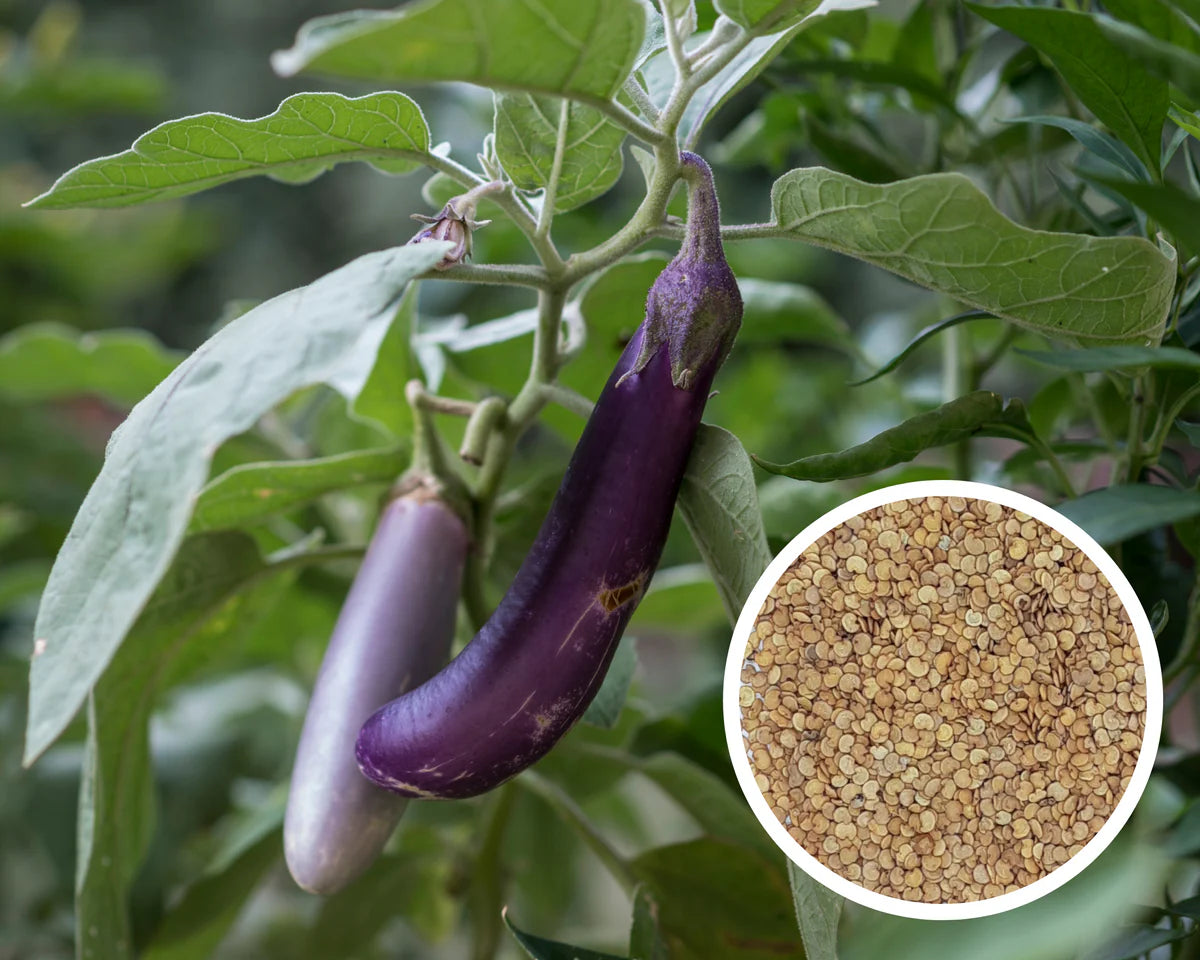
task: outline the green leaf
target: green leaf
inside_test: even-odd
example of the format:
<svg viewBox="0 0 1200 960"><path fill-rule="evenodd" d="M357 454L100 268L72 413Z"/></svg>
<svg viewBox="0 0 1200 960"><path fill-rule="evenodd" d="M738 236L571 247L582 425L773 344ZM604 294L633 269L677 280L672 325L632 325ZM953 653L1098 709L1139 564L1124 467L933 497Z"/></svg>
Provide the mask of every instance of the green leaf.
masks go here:
<svg viewBox="0 0 1200 960"><path fill-rule="evenodd" d="M711 837L655 848L637 857L632 867L659 906L659 924L672 956L709 958L737 956L738 960L770 960L802 956L802 946L797 928L787 881L778 852L769 859L753 851Z"/></svg>
<svg viewBox="0 0 1200 960"><path fill-rule="evenodd" d="M1200 423L1192 423L1181 420L1176 420L1175 425L1185 436L1190 444L1195 447L1200 448Z"/></svg>
<svg viewBox="0 0 1200 960"><path fill-rule="evenodd" d="M636 762L632 768L648 778L674 800L710 835L759 852L769 857L777 854L778 850L751 812L743 797L714 774L676 752L662 751Z"/></svg>
<svg viewBox="0 0 1200 960"><path fill-rule="evenodd" d="M1193 931L1183 928L1158 928L1148 925L1136 925L1102 948L1086 955L1085 960L1137 960L1142 957L1154 954L1157 947L1184 939L1193 935Z"/></svg>
<svg viewBox="0 0 1200 960"><path fill-rule="evenodd" d="M794 863L788 861L788 873L797 921L804 946L806 960L837 960L837 939L839 919L844 901L842 897L812 878Z"/></svg>
<svg viewBox="0 0 1200 960"><path fill-rule="evenodd" d="M1102 544L1118 543L1136 535L1200 515L1200 491L1145 484L1130 484L1114 486L1090 492L1076 499L1062 502L1056 508Z"/></svg>
<svg viewBox="0 0 1200 960"><path fill-rule="evenodd" d="M1107 178L1093 178L1120 194L1140 208L1169 232L1173 241L1181 247L1193 253L1200 252L1200 200L1170 182L1157 184L1137 183Z"/></svg>
<svg viewBox="0 0 1200 960"><path fill-rule="evenodd" d="M1158 76L1173 84L1193 100L1200 100L1200 56L1179 46L1156 38L1133 25L1104 18L1095 18L1101 32L1117 47L1120 53L1142 64Z"/></svg>
<svg viewBox="0 0 1200 960"><path fill-rule="evenodd" d="M762 522L751 463L744 449L735 436L722 428L704 424L697 436L683 479L678 501L678 509L716 583L731 623L736 621L746 598L771 559Z"/></svg>
<svg viewBox="0 0 1200 960"><path fill-rule="evenodd" d="M408 437L412 429L412 411L406 397L407 382L419 376L419 365L416 358L413 344L417 323L419 281L408 285L377 353L374 367L350 407L351 414L357 419L370 421L380 426L392 437Z"/></svg>
<svg viewBox="0 0 1200 960"><path fill-rule="evenodd" d="M969 311L942 320L921 329L900 351L884 364L866 377L849 383L848 386L859 386L873 381L894 370L923 343L945 330L971 320L986 318L991 315L981 311Z"/></svg>
<svg viewBox="0 0 1200 960"><path fill-rule="evenodd" d="M583 715L582 720L595 726L610 729L616 726L627 697L637 665L637 658L634 646L634 638L626 636L620 643L613 657L607 673L597 694Z"/></svg>
<svg viewBox="0 0 1200 960"><path fill-rule="evenodd" d="M261 837L230 862L223 870L206 873L186 890L180 902L168 912L140 957L144 960L207 960L219 946L268 870L280 860L282 853L281 835L277 829Z"/></svg>
<svg viewBox="0 0 1200 960"><path fill-rule="evenodd" d="M1010 222L968 178L959 174L927 174L887 185L871 185L823 168L801 168L783 175L772 188L772 205L779 236L804 240L864 260L977 308L1049 336L1080 341L1114 341L1157 342L1164 328L1174 287L1175 264L1146 239L1130 237L1103 238L1031 230Z"/></svg>
<svg viewBox="0 0 1200 960"><path fill-rule="evenodd" d="M578 947L529 934L519 929L509 917L506 909L503 913L505 924L525 953L532 960L625 960L615 955Z"/></svg>
<svg viewBox="0 0 1200 960"><path fill-rule="evenodd" d="M179 356L165 348L149 333L139 330L115 330L87 333L54 324L30 324L19 328L0 339L0 397L15 402L38 402L91 394L119 405L132 405L152 390L178 364Z"/></svg>
<svg viewBox="0 0 1200 960"><path fill-rule="evenodd" d="M1148 367L1164 369L1200 369L1200 354L1182 348L1166 346L1160 347L1114 346L1058 351L1038 351L1019 349L1014 352L1042 365L1058 369L1081 372L1094 372L1138 369Z"/></svg>
<svg viewBox="0 0 1200 960"><path fill-rule="evenodd" d="M82 505L52 571L36 622L25 758L29 764L61 733L113 656L167 568L185 533L196 495L206 481L212 456L222 442L250 428L261 416L298 389L327 382L351 397L362 387L407 282L436 263L450 245L432 241L366 255L306 287L278 296L229 323L198 349L133 410L109 442L105 464Z"/></svg>
<svg viewBox="0 0 1200 960"><path fill-rule="evenodd" d="M253 628L263 594L249 589L268 572L253 540L240 533L207 534L187 540L88 699L88 731L80 792L76 881L76 923L81 956L132 957L127 898L154 829L155 805L148 733L149 719L158 695L198 657L211 657Z"/></svg>
<svg viewBox="0 0 1200 960"><path fill-rule="evenodd" d="M537 0L437 0L389 11L353 11L314 19L302 26L291 49L273 54L272 65L279 74L289 77L303 70L377 81L464 81L492 88L558 94L581 101L609 101L622 86L642 45L646 15L636 0Z"/></svg>
<svg viewBox="0 0 1200 960"><path fill-rule="evenodd" d="M395 91L354 98L328 92L296 94L284 100L273 114L249 121L213 112L165 122L138 138L129 151L81 163L60 177L50 189L26 205L39 208L116 207L181 197L245 177L265 174L290 183L306 182L339 162L362 160L387 173L405 173L420 167L429 149L429 132L419 106L408 97Z"/></svg>
<svg viewBox="0 0 1200 960"><path fill-rule="evenodd" d="M498 93L494 96L496 153L504 169L519 188L530 191L544 189L551 181L560 133L564 140L554 206L555 213L572 210L604 194L615 185L623 169L622 145L626 132L591 106L551 96L525 93Z"/></svg>
<svg viewBox="0 0 1200 960"><path fill-rule="evenodd" d="M1095 156L1127 172L1139 181L1149 181L1149 175L1145 166L1129 148L1115 138L1091 125L1075 118L1043 115L1014 118L1005 122L1034 124L1059 128L1067 132L1081 145Z"/></svg>
<svg viewBox="0 0 1200 960"><path fill-rule="evenodd" d="M770 17L769 28L776 30L790 26L814 13L820 5L820 0L715 0L714 5L718 11L733 20L741 26L748 29L759 27Z"/></svg>
<svg viewBox="0 0 1200 960"><path fill-rule="evenodd" d="M408 465L407 447L397 447L388 449L368 450L315 459L249 463L236 466L210 481L200 492L188 529L190 533L251 526L261 523L269 517L339 489L371 483L392 483Z"/></svg>
<svg viewBox="0 0 1200 960"><path fill-rule="evenodd" d="M738 283L744 304L743 322L738 335L738 344L778 346L780 342L807 343L829 347L851 355L857 355L858 348L850 328L818 292L806 285L743 277Z"/></svg>
<svg viewBox="0 0 1200 960"><path fill-rule="evenodd" d="M451 881L449 859L422 849L413 851L403 842L409 838L407 831L401 833L401 852L380 857L364 874L346 888L323 900L312 927L307 931L303 957L307 960L330 960L335 957L375 956L368 948L388 924L403 915L422 935L435 934L444 904L438 901L448 895L444 892Z"/></svg>
<svg viewBox="0 0 1200 960"><path fill-rule="evenodd" d="M910 461L925 450L981 435L1013 436L1031 432L1020 399L1012 398L1006 403L1000 395L987 391L977 391L948 402L931 411L916 416L871 438L863 443L838 452L807 457L785 464L768 463L755 456L755 462L767 471L796 479L823 482L869 475L899 463Z"/></svg>
<svg viewBox="0 0 1200 960"><path fill-rule="evenodd" d="M979 15L1022 39L1048 57L1079 100L1139 156L1152 171L1159 169L1162 129L1169 103L1167 84L1128 56L1109 36L1095 16L1068 10L1007 5L987 6L971 3L969 7Z"/></svg>

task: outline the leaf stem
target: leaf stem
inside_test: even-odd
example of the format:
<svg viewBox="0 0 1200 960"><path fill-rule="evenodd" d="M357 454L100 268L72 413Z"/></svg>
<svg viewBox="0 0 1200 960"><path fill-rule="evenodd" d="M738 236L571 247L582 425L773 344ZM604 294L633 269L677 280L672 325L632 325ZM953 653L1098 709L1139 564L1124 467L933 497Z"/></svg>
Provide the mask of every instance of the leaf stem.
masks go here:
<svg viewBox="0 0 1200 960"><path fill-rule="evenodd" d="M421 280L445 280L478 284L519 286L540 289L546 287L551 282L545 269L539 266L520 264L475 264L459 263L447 270L430 270L420 276Z"/></svg>
<svg viewBox="0 0 1200 960"><path fill-rule="evenodd" d="M639 80L632 74L626 81L623 89L633 103L651 124L658 124L660 117L660 112Z"/></svg>
<svg viewBox="0 0 1200 960"><path fill-rule="evenodd" d="M680 81L686 81L692 71L691 65L684 51L677 27L676 19L671 13L668 0L659 0L658 4L664 23L664 31L667 43L668 52L675 69L678 87Z"/></svg>
<svg viewBox="0 0 1200 960"><path fill-rule="evenodd" d="M543 195L542 207L538 218L536 234L539 238L548 237L554 213L568 135L571 101L564 97L560 102L560 110L555 149L549 179Z"/></svg>

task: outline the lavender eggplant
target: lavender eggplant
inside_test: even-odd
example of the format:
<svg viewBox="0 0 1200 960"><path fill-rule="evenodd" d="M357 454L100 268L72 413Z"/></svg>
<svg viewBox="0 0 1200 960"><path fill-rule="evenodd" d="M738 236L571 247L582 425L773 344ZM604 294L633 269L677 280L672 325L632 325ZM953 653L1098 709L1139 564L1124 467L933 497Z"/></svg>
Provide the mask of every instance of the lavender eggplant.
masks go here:
<svg viewBox="0 0 1200 960"><path fill-rule="evenodd" d="M433 482L418 475L407 475L385 507L362 564L341 611L316 680L295 759L284 827L285 858L292 876L303 889L327 895L341 889L370 865L386 843L408 801L380 789L363 777L354 761L354 745L360 727L375 709L433 675L447 660L453 636L462 570L469 543L468 531L458 513L442 499Z"/></svg>
<svg viewBox="0 0 1200 960"><path fill-rule="evenodd" d="M649 293L645 320L621 356L590 417L539 535L497 610L467 647L432 679L381 708L363 725L357 744L358 765L369 778L392 791L410 797L463 798L487 791L528 767L548 751L582 715L601 684L619 640L657 565L668 531L676 496L714 375L727 354L741 321L742 301L721 246L717 200L708 167L700 158L686 152L681 158L689 189L689 220L681 251L657 279Z"/></svg>

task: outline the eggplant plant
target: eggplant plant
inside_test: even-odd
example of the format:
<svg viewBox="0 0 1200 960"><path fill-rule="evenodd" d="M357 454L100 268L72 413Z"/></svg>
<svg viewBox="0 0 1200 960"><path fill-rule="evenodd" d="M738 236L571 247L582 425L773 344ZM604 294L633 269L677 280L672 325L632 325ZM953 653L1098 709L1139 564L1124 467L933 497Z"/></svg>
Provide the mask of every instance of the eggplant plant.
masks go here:
<svg viewBox="0 0 1200 960"><path fill-rule="evenodd" d="M0 339L0 404L83 416L78 397L99 397L117 429L69 467L92 481L51 524L52 432L0 415L0 441L23 442L39 472L0 471L0 546L18 545L38 604L19 657L30 665L15 811L37 824L42 780L79 769L75 850L57 851L58 911L12 896L18 954L89 958L303 956L758 958L1126 957L1196 950L1195 676L1200 673L1200 454L1200 166L1200 16L1187 4L1124 0L1099 7L916 3L900 10L866 0L427 0L390 10L336 12L301 25L292 46L269 57L277 80L307 87L256 120L210 112L160 122L123 151L78 163L26 204L21 229L50 276L52 230L98 230L120 208L279 196L326 230L249 217L234 260L253 262L264 230L310 251L287 262L306 284L260 283L184 355L148 335L29 324ZM739 798L720 731L719 675L732 621L775 550L815 517L870 485L949 475L1020 486L1063 510L1113 550L1153 614L1168 681L1170 747L1135 820L1104 857L1051 896L1005 915L940 927L855 909L786 863ZM12 65L52 57L71 14L55 5ZM35 70L6 87L14 104L67 96ZM309 269L339 222L375 225L337 245L334 270ZM1 834L62 838L63 829L10 830L0 801ZM0 626L16 589L0 576ZM421 84L426 109L396 87ZM312 87L353 82L354 96Z"/></svg>

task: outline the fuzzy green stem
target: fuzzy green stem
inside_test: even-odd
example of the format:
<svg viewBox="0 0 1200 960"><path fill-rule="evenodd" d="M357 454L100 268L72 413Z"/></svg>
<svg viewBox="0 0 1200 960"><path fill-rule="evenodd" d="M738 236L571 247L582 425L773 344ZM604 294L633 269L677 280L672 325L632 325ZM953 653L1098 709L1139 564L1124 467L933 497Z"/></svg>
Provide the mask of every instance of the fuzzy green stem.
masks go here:
<svg viewBox="0 0 1200 960"><path fill-rule="evenodd" d="M446 270L431 270L420 276L421 280L444 280L489 285L504 285L526 287L540 289L550 285L550 280L546 271L543 267L521 264L475 264L459 263Z"/></svg>
<svg viewBox="0 0 1200 960"><path fill-rule="evenodd" d="M464 461L477 465L482 463L492 434L502 427L506 415L507 405L501 398L493 396L485 399L477 405L466 426L460 450L460 456Z"/></svg>
<svg viewBox="0 0 1200 960"><path fill-rule="evenodd" d="M636 76L630 76L626 81L623 89L637 108L651 124L657 124L660 118L660 112L641 83Z"/></svg>

